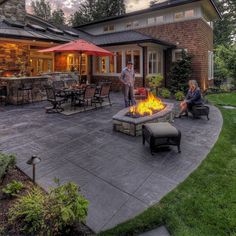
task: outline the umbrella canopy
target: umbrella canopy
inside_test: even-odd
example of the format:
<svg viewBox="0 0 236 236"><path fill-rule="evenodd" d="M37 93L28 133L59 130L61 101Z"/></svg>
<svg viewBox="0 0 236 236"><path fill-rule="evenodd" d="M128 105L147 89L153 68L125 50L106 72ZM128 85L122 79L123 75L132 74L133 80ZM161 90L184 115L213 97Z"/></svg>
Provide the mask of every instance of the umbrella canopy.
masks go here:
<svg viewBox="0 0 236 236"><path fill-rule="evenodd" d="M78 53L82 54L83 53L88 55L101 56L111 56L114 54L106 50L91 43L81 39L78 40L72 41L68 43L50 48L38 51L41 52L65 52L74 53Z"/></svg>

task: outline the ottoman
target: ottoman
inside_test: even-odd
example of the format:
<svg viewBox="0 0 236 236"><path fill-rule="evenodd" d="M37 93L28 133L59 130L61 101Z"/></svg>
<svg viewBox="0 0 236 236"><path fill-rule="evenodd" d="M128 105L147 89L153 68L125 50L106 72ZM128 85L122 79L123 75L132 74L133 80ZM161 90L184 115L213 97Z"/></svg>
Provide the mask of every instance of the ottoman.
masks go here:
<svg viewBox="0 0 236 236"><path fill-rule="evenodd" d="M181 152L180 148L181 136L181 132L169 123L167 122L160 122L156 123L148 123L143 125L142 128L143 145L145 145L145 141L149 142L151 154L153 155L153 150L158 147L161 146L169 145L173 145L178 147L178 152L180 153Z"/></svg>
<svg viewBox="0 0 236 236"><path fill-rule="evenodd" d="M196 105L194 106L193 106L191 110L188 112L192 113L193 117L196 118L200 117L201 116L206 116L209 121L209 110L210 110L208 106L202 105Z"/></svg>

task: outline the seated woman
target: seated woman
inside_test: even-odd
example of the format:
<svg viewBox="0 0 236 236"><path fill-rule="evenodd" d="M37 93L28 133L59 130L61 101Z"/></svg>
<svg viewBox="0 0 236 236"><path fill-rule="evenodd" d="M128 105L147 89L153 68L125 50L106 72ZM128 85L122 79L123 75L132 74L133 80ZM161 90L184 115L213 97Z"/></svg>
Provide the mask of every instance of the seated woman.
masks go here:
<svg viewBox="0 0 236 236"><path fill-rule="evenodd" d="M180 103L180 112L177 116L177 118L179 118L184 115L187 115L187 112L188 110L191 111L193 106L195 105L199 105L203 104L202 96L201 93L200 89L196 80L190 80L189 83L189 88L188 92L184 101Z"/></svg>

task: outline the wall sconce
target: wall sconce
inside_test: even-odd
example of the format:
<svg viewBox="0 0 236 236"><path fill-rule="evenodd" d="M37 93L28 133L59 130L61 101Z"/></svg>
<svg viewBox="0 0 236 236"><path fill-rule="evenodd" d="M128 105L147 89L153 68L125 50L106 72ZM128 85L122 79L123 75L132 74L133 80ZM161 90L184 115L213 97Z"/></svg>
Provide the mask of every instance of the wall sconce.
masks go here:
<svg viewBox="0 0 236 236"><path fill-rule="evenodd" d="M36 165L41 162L41 158L38 157L34 155L27 161L27 164L32 166L33 170L33 183L35 183L35 177L36 169Z"/></svg>

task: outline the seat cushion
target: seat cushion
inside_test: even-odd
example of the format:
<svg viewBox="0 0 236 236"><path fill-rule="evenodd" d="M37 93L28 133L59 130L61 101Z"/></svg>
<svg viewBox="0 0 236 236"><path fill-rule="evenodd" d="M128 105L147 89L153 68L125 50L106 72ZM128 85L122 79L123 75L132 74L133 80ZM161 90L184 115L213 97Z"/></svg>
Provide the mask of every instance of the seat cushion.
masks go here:
<svg viewBox="0 0 236 236"><path fill-rule="evenodd" d="M177 137L179 134L178 130L173 126L170 123L166 122L160 122L156 123L148 123L144 125L144 129L147 129L150 134L155 138L173 137Z"/></svg>

